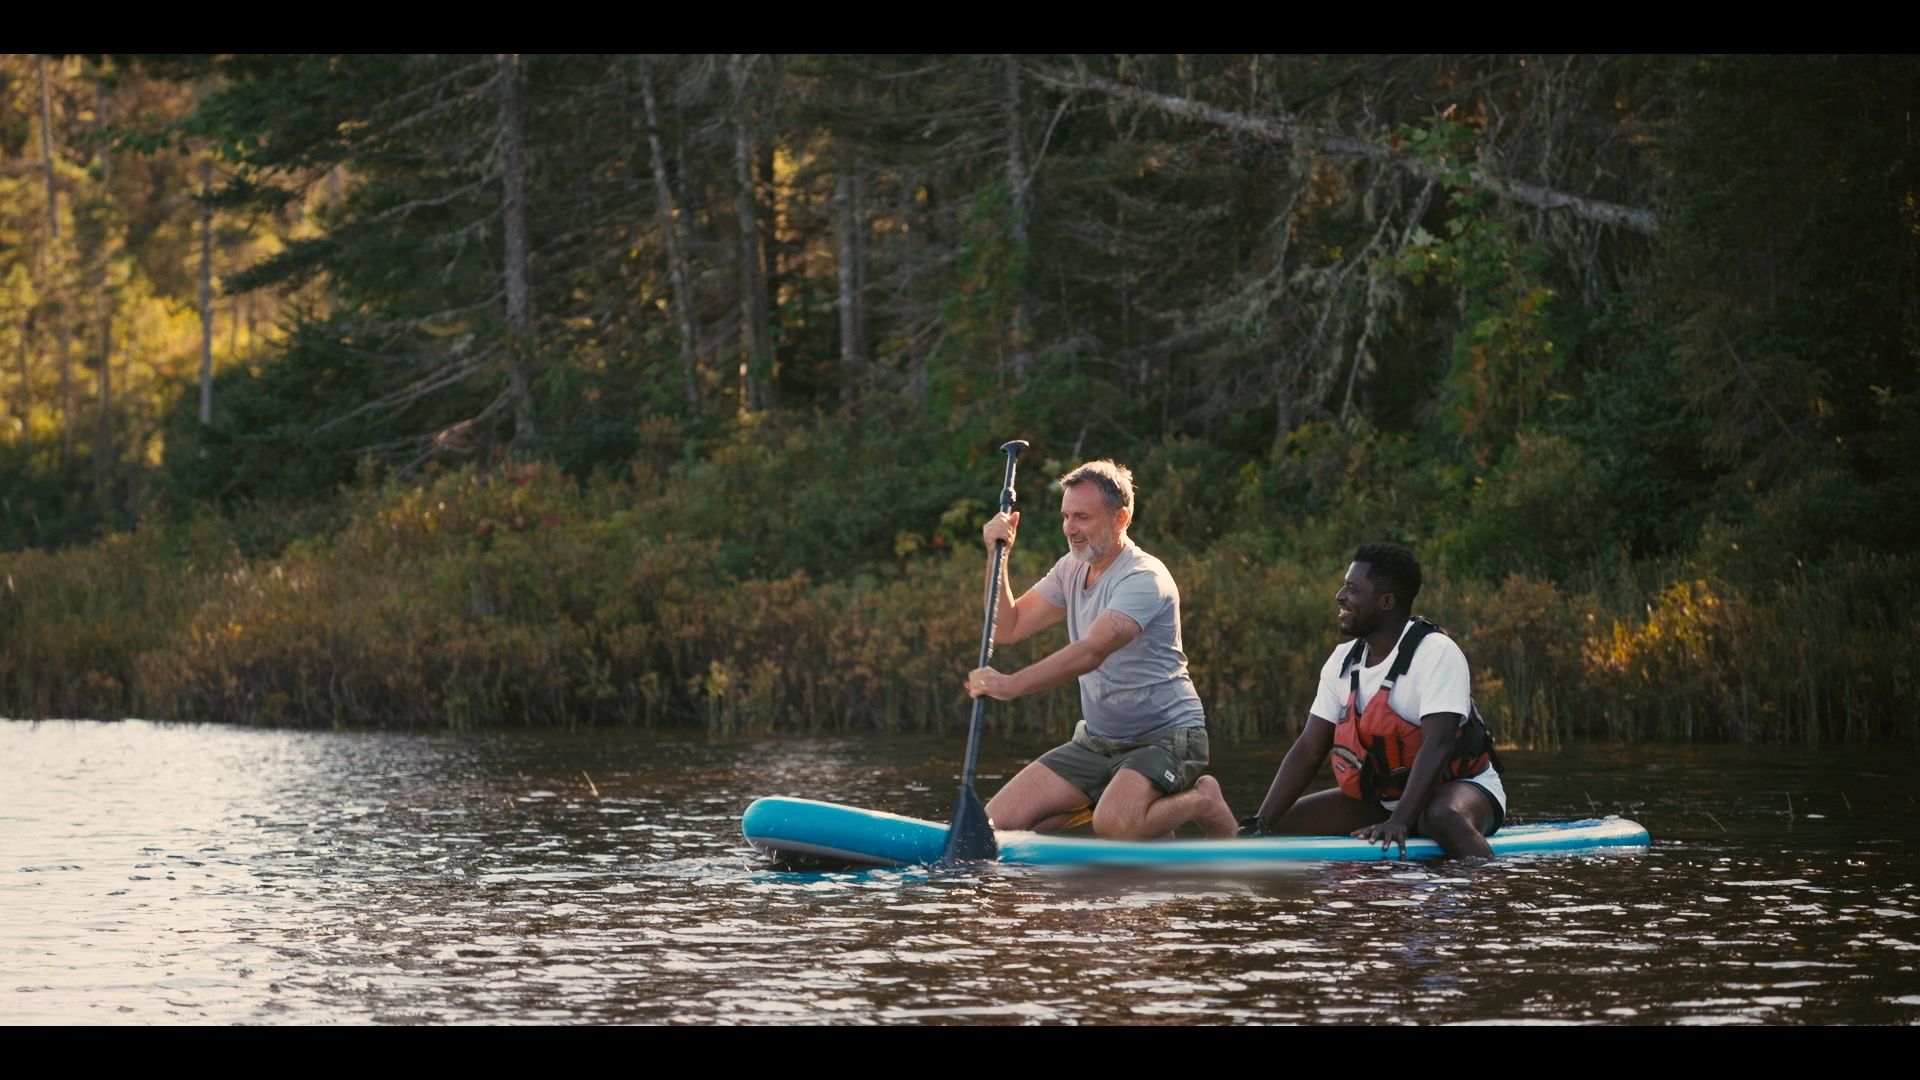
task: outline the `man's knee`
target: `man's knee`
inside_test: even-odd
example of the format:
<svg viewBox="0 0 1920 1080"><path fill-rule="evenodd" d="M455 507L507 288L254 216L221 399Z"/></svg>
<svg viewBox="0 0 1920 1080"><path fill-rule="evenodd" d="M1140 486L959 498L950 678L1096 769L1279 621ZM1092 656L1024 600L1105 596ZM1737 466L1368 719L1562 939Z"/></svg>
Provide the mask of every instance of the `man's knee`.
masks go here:
<svg viewBox="0 0 1920 1080"><path fill-rule="evenodd" d="M1148 808L1160 797L1160 793L1142 774L1126 769L1117 772L1094 810L1093 827L1096 835L1106 839L1123 840L1149 839L1145 831L1145 819Z"/></svg>
<svg viewBox="0 0 1920 1080"><path fill-rule="evenodd" d="M1483 835L1484 829L1476 819L1479 815L1474 812L1477 808L1469 804L1463 805L1463 800L1457 797L1442 799L1436 798L1421 815L1419 829L1422 834L1435 839L1472 835Z"/></svg>
<svg viewBox="0 0 1920 1080"><path fill-rule="evenodd" d="M994 828L1005 830L1025 830L1030 828L1032 823L1025 818L1010 801L997 794L988 800L985 807L988 818Z"/></svg>
<svg viewBox="0 0 1920 1080"><path fill-rule="evenodd" d="M1418 824L1421 833L1430 837L1439 837L1445 835L1455 835L1462 829L1468 827L1468 823L1463 815L1454 807L1441 805L1431 806L1422 814Z"/></svg>
<svg viewBox="0 0 1920 1080"><path fill-rule="evenodd" d="M1138 829L1140 815L1129 808L1123 808L1116 805L1118 800L1104 800L1095 807L1092 824L1095 834L1101 838L1121 840L1134 839L1134 834Z"/></svg>

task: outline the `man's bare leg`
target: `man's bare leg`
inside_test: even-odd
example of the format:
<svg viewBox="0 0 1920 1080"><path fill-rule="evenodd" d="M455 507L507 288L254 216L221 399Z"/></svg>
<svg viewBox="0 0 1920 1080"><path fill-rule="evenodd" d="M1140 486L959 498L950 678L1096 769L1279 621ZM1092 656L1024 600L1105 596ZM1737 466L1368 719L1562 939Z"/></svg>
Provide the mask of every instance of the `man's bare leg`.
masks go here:
<svg viewBox="0 0 1920 1080"><path fill-rule="evenodd" d="M1376 804L1350 798L1335 788L1302 797L1286 812L1270 831L1275 834L1309 836L1345 836L1360 828L1387 821L1389 814Z"/></svg>
<svg viewBox="0 0 1920 1080"><path fill-rule="evenodd" d="M986 806L988 818L996 829L1048 832L1070 827L1075 816L1091 805L1090 797L1039 760L1029 764L993 796Z"/></svg>
<svg viewBox="0 0 1920 1080"><path fill-rule="evenodd" d="M1095 809L1093 824L1096 835L1115 840L1141 840L1167 836L1179 826L1188 822L1198 822L1210 838L1232 837L1237 829L1237 823L1225 800L1218 783L1211 777L1203 775L1191 790L1164 796L1147 777L1133 769L1123 768L1116 772Z"/></svg>
<svg viewBox="0 0 1920 1080"><path fill-rule="evenodd" d="M1477 785L1463 780L1455 780L1441 785L1429 801L1418 822L1418 834L1435 840L1450 857L1491 857L1492 853L1484 833L1493 826L1495 806L1491 795Z"/></svg>

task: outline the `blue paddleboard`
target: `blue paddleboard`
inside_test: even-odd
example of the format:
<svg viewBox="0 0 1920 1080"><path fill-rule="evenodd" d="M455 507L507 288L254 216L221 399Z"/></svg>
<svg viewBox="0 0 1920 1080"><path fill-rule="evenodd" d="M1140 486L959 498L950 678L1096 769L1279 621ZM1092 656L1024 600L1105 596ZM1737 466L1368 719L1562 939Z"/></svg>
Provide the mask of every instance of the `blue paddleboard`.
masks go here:
<svg viewBox="0 0 1920 1080"><path fill-rule="evenodd" d="M752 847L787 865L892 867L936 864L945 852L946 824L843 805L795 798L766 797L753 802L742 817L742 830ZM1026 865L1161 866L1209 867L1242 864L1330 861L1375 861L1399 858L1399 852L1350 837L1267 837L1225 840L1189 840L1126 842L1015 831L996 831L1001 863ZM1617 816L1582 820L1505 826L1487 840L1495 855L1611 849L1646 850L1650 838L1643 826ZM1432 840L1410 838L1405 849L1407 859L1439 859L1444 853Z"/></svg>

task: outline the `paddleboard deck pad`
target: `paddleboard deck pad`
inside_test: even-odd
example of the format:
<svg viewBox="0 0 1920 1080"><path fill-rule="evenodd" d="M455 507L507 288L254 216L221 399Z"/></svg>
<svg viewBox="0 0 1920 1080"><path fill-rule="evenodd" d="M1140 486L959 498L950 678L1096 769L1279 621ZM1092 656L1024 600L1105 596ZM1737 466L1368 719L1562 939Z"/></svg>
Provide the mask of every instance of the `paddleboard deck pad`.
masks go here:
<svg viewBox="0 0 1920 1080"><path fill-rule="evenodd" d="M742 816L742 829L749 843L781 866L804 869L897 867L938 863L946 848L947 824L832 803L783 797L758 798ZM1041 866L1196 867L1331 861L1376 861L1399 858L1398 848L1388 849L1350 837L1266 837L1225 840L1187 840L1127 842L1016 831L996 831L1000 863ZM1581 820L1504 826L1488 839L1495 856L1547 852L1590 852L1605 849L1646 850L1650 834L1639 824L1616 816ZM1434 841L1415 838L1406 843L1406 859L1438 859L1444 854Z"/></svg>

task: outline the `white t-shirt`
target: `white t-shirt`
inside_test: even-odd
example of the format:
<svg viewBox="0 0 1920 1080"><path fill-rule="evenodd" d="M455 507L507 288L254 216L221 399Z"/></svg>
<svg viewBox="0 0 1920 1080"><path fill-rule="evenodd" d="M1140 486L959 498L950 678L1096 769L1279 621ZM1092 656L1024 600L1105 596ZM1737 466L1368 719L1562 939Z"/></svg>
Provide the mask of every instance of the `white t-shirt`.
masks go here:
<svg viewBox="0 0 1920 1080"><path fill-rule="evenodd" d="M1417 726L1426 715L1449 712L1462 716L1462 725L1471 708L1470 674L1467 660L1458 645L1443 633L1432 632L1419 644L1410 668L1395 684L1388 698L1393 712ZM1350 640L1337 647L1323 667L1311 715L1336 724L1346 721L1350 678L1342 678L1341 667L1353 644ZM1406 633L1414 624L1409 620L1393 650L1376 664L1371 656L1364 657L1360 666L1359 707L1363 712L1384 681L1387 672L1393 665Z"/></svg>
<svg viewBox="0 0 1920 1080"><path fill-rule="evenodd" d="M1470 672L1464 653L1452 639L1438 631L1428 633L1418 646L1409 670L1396 682L1388 697L1389 705L1397 715L1417 726L1424 716L1443 713L1459 714L1463 727L1471 709ZM1348 722L1347 708L1351 675L1342 679L1341 667L1354 642L1348 641L1338 647L1323 667L1312 715L1333 724ZM1398 651L1413 623L1409 620L1393 650L1380 663L1367 666L1373 657L1366 656L1361 660L1358 708L1364 711L1396 660ZM1493 796L1504 816L1508 800L1497 770L1490 763L1470 779ZM1380 803L1389 813L1398 806L1398 799Z"/></svg>

